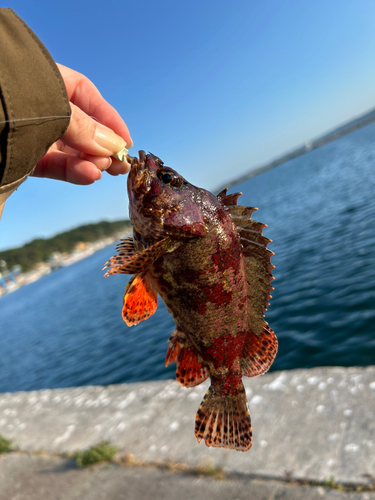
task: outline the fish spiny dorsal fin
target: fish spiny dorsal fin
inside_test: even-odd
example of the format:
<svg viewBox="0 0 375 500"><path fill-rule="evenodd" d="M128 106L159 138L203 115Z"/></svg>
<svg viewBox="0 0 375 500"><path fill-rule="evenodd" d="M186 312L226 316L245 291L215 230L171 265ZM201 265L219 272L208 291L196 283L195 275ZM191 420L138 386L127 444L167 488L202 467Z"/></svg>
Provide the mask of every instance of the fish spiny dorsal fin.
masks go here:
<svg viewBox="0 0 375 500"><path fill-rule="evenodd" d="M220 193L219 193L218 197L225 207L236 206L237 204L238 199L242 194L241 192L237 193L233 193L228 195L226 195L226 190L224 190Z"/></svg>
<svg viewBox="0 0 375 500"><path fill-rule="evenodd" d="M209 374L208 367L203 362L192 343L188 339L185 334L176 328L173 332L169 339L170 344L167 351L165 364L166 368L171 362L176 362L176 379L183 387L193 387L200 384L208 378Z"/></svg>
<svg viewBox="0 0 375 500"><path fill-rule="evenodd" d="M141 273L133 276L127 285L123 301L122 317L128 326L135 325L142 321L147 319L154 314L157 308L157 294L153 287L147 278L147 273Z"/></svg>
<svg viewBox="0 0 375 500"><path fill-rule="evenodd" d="M271 240L262 235L262 230L267 226L251 219L251 215L256 209L252 207L238 206L231 206L229 209L230 216L238 232L243 249L243 253L245 260L245 266L246 276L248 284L249 312L248 325L253 335L261 335L266 325L264 318L264 313L268 305L271 296L270 293L273 288L270 283L273 280L272 271L274 267L271 263L271 257L275 254L266 247Z"/></svg>
<svg viewBox="0 0 375 500"><path fill-rule="evenodd" d="M228 188L226 188L222 190L217 196L217 198L221 200L221 199L225 197L228 190Z"/></svg>
<svg viewBox="0 0 375 500"><path fill-rule="evenodd" d="M255 224L260 224L261 228L260 230L261 232L264 227L268 227L266 225L258 223L255 221L251 219L251 215L256 211L259 210L255 207L241 206L235 205L231 205L233 206L228 206L228 209L232 219L237 218L244 222L245 223L247 221L252 224L257 223Z"/></svg>
<svg viewBox="0 0 375 500"><path fill-rule="evenodd" d="M118 254L110 258L103 269L111 268L105 273L104 277L116 274L133 274L141 272L145 270L159 258L167 252L171 251L172 248L175 248L175 244L168 237L139 252L135 251L134 244L129 238L120 243L117 248L120 252Z"/></svg>

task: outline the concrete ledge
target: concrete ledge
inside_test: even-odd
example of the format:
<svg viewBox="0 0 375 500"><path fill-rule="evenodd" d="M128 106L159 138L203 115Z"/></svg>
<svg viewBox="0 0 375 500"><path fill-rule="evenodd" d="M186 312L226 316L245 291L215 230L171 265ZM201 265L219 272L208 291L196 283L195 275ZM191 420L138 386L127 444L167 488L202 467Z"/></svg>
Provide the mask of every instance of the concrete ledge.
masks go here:
<svg viewBox="0 0 375 500"><path fill-rule="evenodd" d="M211 455L214 466L223 467L227 471L258 476L280 478L286 475L311 480L323 480L332 476L338 482L369 483L369 476L375 473L375 367L345 369L337 367L276 372L253 379L244 379L253 423L254 441L252 449L245 453L228 450L207 448L203 443L197 444L194 434L195 413L207 388L207 383L193 389L183 389L175 380L116 385L105 387L97 386L0 394L0 435L10 439L23 450L35 451L43 449L49 452L68 452L86 448L103 440L110 440L124 453L133 453L136 458L144 461L167 460L180 461L194 465Z"/></svg>

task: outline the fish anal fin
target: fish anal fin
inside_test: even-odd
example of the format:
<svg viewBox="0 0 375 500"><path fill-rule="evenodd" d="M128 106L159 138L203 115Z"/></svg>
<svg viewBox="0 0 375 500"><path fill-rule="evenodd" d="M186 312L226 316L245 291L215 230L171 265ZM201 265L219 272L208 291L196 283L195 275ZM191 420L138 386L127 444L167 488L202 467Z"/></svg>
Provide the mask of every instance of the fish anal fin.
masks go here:
<svg viewBox="0 0 375 500"><path fill-rule="evenodd" d="M171 362L176 362L176 379L183 387L193 387L205 381L209 375L208 367L205 365L194 347L183 333L176 329L175 329L169 339L169 346L167 352L165 364L167 367Z"/></svg>
<svg viewBox="0 0 375 500"><path fill-rule="evenodd" d="M211 386L208 390L202 402L196 415L195 428L195 435L199 443L203 438L207 446L228 448L240 451L245 451L249 450L252 444L252 431L250 415L246 398L246 394L242 382L239 382L238 391L236 395L225 395Z"/></svg>
<svg viewBox="0 0 375 500"><path fill-rule="evenodd" d="M259 336L255 335L251 332L248 333L244 345L243 354L240 360L241 372L243 376L251 377L260 375L268 371L273 362L278 350L278 342L275 334L269 327L265 321L263 329Z"/></svg>
<svg viewBox="0 0 375 500"><path fill-rule="evenodd" d="M149 247L139 252L136 251L134 247L130 244L129 239L118 245L119 253L108 260L103 269L110 268L105 274L104 277L116 274L135 274L144 271L158 259L167 252L171 251L175 246L168 236Z"/></svg>
<svg viewBox="0 0 375 500"><path fill-rule="evenodd" d="M133 276L127 285L123 302L122 317L128 326L136 325L142 321L148 319L153 314L154 314L157 308L157 294L153 287L147 279L147 274L141 273Z"/></svg>

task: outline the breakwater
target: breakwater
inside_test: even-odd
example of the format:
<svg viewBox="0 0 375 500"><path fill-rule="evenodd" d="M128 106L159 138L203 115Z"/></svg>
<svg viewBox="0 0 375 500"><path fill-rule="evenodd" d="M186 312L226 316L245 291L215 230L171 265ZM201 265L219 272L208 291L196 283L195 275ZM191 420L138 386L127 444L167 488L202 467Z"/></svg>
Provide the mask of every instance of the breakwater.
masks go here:
<svg viewBox="0 0 375 500"><path fill-rule="evenodd" d="M174 380L72 388L0 394L0 434L24 450L34 451L42 449L50 453L61 453L84 449L103 440L110 440L122 454L132 453L136 459L148 462L159 460L186 463L193 466L210 456L215 467L223 467L223 471L268 478L282 478L288 475L297 479L320 480L331 478L338 482L368 484L375 468L375 366L364 368L320 368L275 372L253 379L244 379L253 425L254 443L252 449L245 453L222 449L208 448L202 443L197 443L194 434L195 413L207 387L207 383L189 390L183 388Z"/></svg>

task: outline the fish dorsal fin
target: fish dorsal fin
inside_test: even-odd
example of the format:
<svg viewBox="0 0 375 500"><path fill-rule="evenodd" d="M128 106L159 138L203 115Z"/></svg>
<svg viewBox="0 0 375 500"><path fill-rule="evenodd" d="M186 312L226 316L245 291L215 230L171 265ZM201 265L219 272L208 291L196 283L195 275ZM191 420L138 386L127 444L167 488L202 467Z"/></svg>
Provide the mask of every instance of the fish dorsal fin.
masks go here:
<svg viewBox="0 0 375 500"><path fill-rule="evenodd" d="M169 346L167 352L165 364L166 368L171 362L176 362L176 379L183 387L193 387L205 381L209 375L208 367L204 364L196 349L188 339L185 334L176 328L171 335L169 339Z"/></svg>
<svg viewBox="0 0 375 500"><path fill-rule="evenodd" d="M248 325L254 335L261 335L266 323L264 319L264 313L268 305L271 296L270 293L273 288L270 283L273 280L272 271L274 267L270 262L273 252L267 249L267 245L271 240L262 235L263 228L267 226L251 219L251 214L257 209L250 207L233 205L228 207L229 214L238 232L243 249L243 253L245 260L245 269L248 286L249 312Z"/></svg>
<svg viewBox="0 0 375 500"><path fill-rule="evenodd" d="M221 200L221 199L225 197L228 190L228 188L226 188L222 190L217 196L217 198Z"/></svg>
<svg viewBox="0 0 375 500"><path fill-rule="evenodd" d="M223 190L217 195L217 198L226 206L237 205L237 202L238 198L243 194L240 192L227 195L227 188Z"/></svg>
<svg viewBox="0 0 375 500"><path fill-rule="evenodd" d="M251 377L260 375L268 371L273 362L278 350L278 342L275 334L269 327L266 322L265 325L260 335L254 335L251 331L246 337L242 357L240 360L241 372L243 376Z"/></svg>
<svg viewBox="0 0 375 500"><path fill-rule="evenodd" d="M102 270L109 268L104 275L106 277L116 274L134 274L144 271L159 258L171 250L176 248L176 244L172 242L170 238L168 237L139 252L136 251L132 237L122 241L116 248L119 251L117 255L111 257Z"/></svg>
<svg viewBox="0 0 375 500"><path fill-rule="evenodd" d="M157 293L148 279L146 273L140 273L133 276L127 285L123 302L122 316L127 325L130 326L135 325L142 321L147 319L154 314L157 308Z"/></svg>

